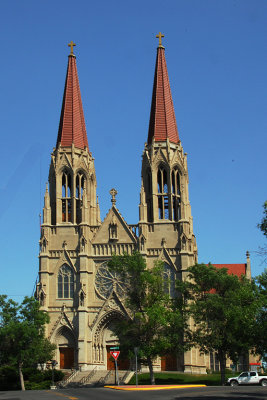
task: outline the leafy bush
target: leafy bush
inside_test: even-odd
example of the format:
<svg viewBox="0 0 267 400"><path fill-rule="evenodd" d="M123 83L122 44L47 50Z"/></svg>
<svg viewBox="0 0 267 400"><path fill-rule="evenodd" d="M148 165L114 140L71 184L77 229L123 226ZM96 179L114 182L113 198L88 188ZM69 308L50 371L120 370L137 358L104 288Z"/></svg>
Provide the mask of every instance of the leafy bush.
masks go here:
<svg viewBox="0 0 267 400"><path fill-rule="evenodd" d="M0 369L0 390L15 390L20 389L19 377L18 372L16 368L11 366L1 366Z"/></svg>
<svg viewBox="0 0 267 400"><path fill-rule="evenodd" d="M25 381L25 389L28 390L41 390L50 389L51 383L51 381L46 381L38 382L33 382Z"/></svg>
<svg viewBox="0 0 267 400"><path fill-rule="evenodd" d="M23 372L25 380L25 389L30 390L38 390L49 389L52 381L52 370L41 371L35 368L29 367L23 369ZM21 389L18 372L15 367L8 366L0 367L0 390L17 390ZM58 382L64 378L64 373L59 370L54 370L54 382Z"/></svg>

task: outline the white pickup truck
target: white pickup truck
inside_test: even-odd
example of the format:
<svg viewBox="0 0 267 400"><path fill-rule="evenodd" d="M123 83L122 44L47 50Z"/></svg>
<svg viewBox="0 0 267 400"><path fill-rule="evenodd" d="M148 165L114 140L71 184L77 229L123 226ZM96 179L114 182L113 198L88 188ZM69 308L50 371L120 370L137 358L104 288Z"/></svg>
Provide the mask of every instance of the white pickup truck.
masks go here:
<svg viewBox="0 0 267 400"><path fill-rule="evenodd" d="M239 376L235 377L232 377L228 379L227 383L232 386L242 385L259 384L263 386L267 386L267 376L262 376L257 373L257 372L252 371L250 372L242 372Z"/></svg>

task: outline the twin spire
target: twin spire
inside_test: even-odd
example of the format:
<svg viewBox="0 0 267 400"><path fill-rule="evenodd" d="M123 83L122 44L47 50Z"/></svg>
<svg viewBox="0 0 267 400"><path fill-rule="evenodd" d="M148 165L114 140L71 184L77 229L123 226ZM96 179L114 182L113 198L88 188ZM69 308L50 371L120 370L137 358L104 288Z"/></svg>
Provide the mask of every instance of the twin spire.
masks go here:
<svg viewBox="0 0 267 400"><path fill-rule="evenodd" d="M160 31L158 36L159 40L159 45L157 49L157 54L153 89L151 107L149 129L147 143L151 144L153 139L157 142L166 141L168 138L170 142L177 144L180 142L176 121L170 86L165 55L165 49L162 44L162 39L163 36Z"/></svg>
<svg viewBox="0 0 267 400"><path fill-rule="evenodd" d="M177 144L180 143L176 121L165 57L165 50L162 44L162 37L164 37L160 31L157 36L159 39L159 45L157 50L157 54L153 89L148 136L147 144L151 144L153 139L157 142L167 141L168 138L170 142ZM73 52L73 47L77 45L72 41L68 44L71 49L68 59L68 64L61 113L57 142L57 146L69 147L74 146L81 149L88 148L88 143L80 90L76 62L76 58Z"/></svg>
<svg viewBox="0 0 267 400"><path fill-rule="evenodd" d="M88 148L88 143L85 123L80 90L75 56L73 53L74 42L70 42L71 51L68 60L67 72L60 119L57 142L57 148L60 144L64 147L71 147L73 143L74 146L81 149Z"/></svg>

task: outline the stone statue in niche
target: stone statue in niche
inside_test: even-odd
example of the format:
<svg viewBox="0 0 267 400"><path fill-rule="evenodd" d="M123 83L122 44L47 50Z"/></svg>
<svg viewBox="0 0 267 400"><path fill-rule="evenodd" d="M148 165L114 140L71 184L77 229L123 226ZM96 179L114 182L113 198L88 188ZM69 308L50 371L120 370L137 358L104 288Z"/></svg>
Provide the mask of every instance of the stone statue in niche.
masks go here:
<svg viewBox="0 0 267 400"><path fill-rule="evenodd" d="M81 291L80 296L80 306L84 306L84 295L83 291Z"/></svg>
<svg viewBox="0 0 267 400"><path fill-rule="evenodd" d="M118 238L118 228L115 216L113 214L112 220L109 226L109 239L112 240L117 240Z"/></svg>

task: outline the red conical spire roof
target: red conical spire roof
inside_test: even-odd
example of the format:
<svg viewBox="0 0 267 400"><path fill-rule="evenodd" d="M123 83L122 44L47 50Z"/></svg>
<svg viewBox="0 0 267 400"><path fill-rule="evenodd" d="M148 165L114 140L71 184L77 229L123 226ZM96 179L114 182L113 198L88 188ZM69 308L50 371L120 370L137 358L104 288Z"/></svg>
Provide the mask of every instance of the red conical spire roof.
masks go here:
<svg viewBox="0 0 267 400"><path fill-rule="evenodd" d="M88 143L83 110L76 64L76 58L73 52L73 42L71 42L71 52L68 59L68 65L63 98L61 114L57 142L57 148L61 143L61 146L71 147L73 143L77 147L83 149L86 147L88 150Z"/></svg>
<svg viewBox="0 0 267 400"><path fill-rule="evenodd" d="M171 92L165 56L165 50L161 43L160 39L160 44L157 50L157 55L155 71L150 117L148 137L148 144L151 144L153 137L156 142L170 140L170 142L177 144L180 140L179 138L175 115Z"/></svg>

